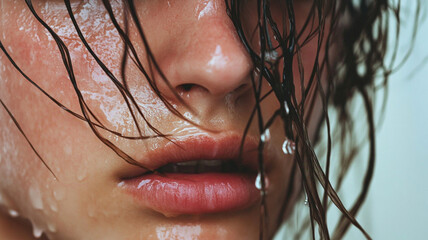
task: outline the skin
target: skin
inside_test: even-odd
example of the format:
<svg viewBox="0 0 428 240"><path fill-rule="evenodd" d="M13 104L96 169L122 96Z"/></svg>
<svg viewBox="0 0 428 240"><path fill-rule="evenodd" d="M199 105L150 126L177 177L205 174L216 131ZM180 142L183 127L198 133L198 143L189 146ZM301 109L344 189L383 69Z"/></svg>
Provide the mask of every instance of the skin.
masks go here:
<svg viewBox="0 0 428 240"><path fill-rule="evenodd" d="M169 217L139 204L117 185L123 176L137 168L128 164L97 139L86 123L63 111L24 79L9 62L4 54L0 53L0 96L18 121L29 139L58 178L57 181L37 157L4 110L0 109L0 201L0 239L32 239L31 225L44 231L43 237L51 239L258 239L259 204L241 210L212 214ZM155 77L163 94L170 103L184 115L202 127L195 126L173 115L152 91L143 76L131 61L126 70L130 89L151 124L178 140L197 135L224 136L243 132L254 103L250 79L252 68L251 60L239 40L225 9L224 0L200 0L162 1L136 1L138 13L151 48L159 64L173 87L191 107L191 111L178 101L156 73ZM48 33L35 19L23 1L0 0L0 39L15 61L27 75L60 102L75 112L80 113L80 107L55 43ZM129 136L138 136L137 130L122 97L81 43L62 2L39 0L34 2L34 8L62 39L69 49L79 87L89 106L107 127ZM72 1L73 10L88 42L101 59L116 76L120 76L120 65L123 45L100 1ZM265 149L270 152L266 171L270 181L268 197L269 222L274 224L288 184L293 156L282 154L281 148L284 138L279 120L271 128L271 138ZM103 132L104 136L145 166L152 164L146 153L169 143L164 137L140 141L125 140ZM147 67L145 52L134 25L130 24L130 36L143 63ZM310 69L315 53L315 43L311 42L301 50L305 67ZM263 114L266 120L279 105L272 96L263 102ZM309 4L303 1L295 5L298 25L304 22ZM139 119L144 135L155 135L143 120ZM255 26L255 11L243 19L250 26ZM120 3L113 1L113 6L118 19L122 19ZM259 138L256 121L249 132L250 136ZM20 216L14 219L7 213L12 209ZM271 224L267 235L271 236L275 230L275 225ZM183 84L192 84L190 91L183 90ZM274 14L280 15L280 7Z"/></svg>

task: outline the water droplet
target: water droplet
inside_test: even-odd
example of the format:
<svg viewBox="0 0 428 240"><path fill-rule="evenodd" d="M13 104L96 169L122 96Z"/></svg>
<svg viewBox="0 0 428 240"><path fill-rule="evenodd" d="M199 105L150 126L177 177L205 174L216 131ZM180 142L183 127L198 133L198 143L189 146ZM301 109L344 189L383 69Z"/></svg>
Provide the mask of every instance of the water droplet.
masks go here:
<svg viewBox="0 0 428 240"><path fill-rule="evenodd" d="M61 188L59 188L55 190L54 189L53 194L55 199L59 201L64 199L65 195L65 189Z"/></svg>
<svg viewBox="0 0 428 240"><path fill-rule="evenodd" d="M50 206L50 209L54 212L58 212L58 206L56 202L52 201L49 206Z"/></svg>
<svg viewBox="0 0 428 240"><path fill-rule="evenodd" d="M262 184L261 177L261 173L259 172L256 178L255 182L255 186L258 190L262 190ZM265 188L266 190L269 186L269 181L266 175L264 176L265 184Z"/></svg>
<svg viewBox="0 0 428 240"><path fill-rule="evenodd" d="M6 210L7 208L9 213L12 217L18 216L18 212L14 209L18 209L17 208L10 198L6 194L2 193L0 193L0 206L4 206Z"/></svg>
<svg viewBox="0 0 428 240"><path fill-rule="evenodd" d="M278 58L278 52L274 50L270 51L265 52L265 56L264 57L265 61L275 62Z"/></svg>
<svg viewBox="0 0 428 240"><path fill-rule="evenodd" d="M122 181L118 183L118 187L123 187L125 183L126 182Z"/></svg>
<svg viewBox="0 0 428 240"><path fill-rule="evenodd" d="M43 209L43 202L41 193L39 188L37 186L35 187L31 187L29 190L29 195L32 206L36 209L40 209L39 210Z"/></svg>
<svg viewBox="0 0 428 240"><path fill-rule="evenodd" d="M287 139L286 139L283 144L282 147L282 151L283 149L284 154L294 154L295 148L295 143Z"/></svg>
<svg viewBox="0 0 428 240"><path fill-rule="evenodd" d="M287 101L284 101L284 108L287 115L288 115L290 111L289 108Z"/></svg>
<svg viewBox="0 0 428 240"><path fill-rule="evenodd" d="M72 149L71 145L66 145L64 148L64 153L67 155L71 155L72 153Z"/></svg>
<svg viewBox="0 0 428 240"><path fill-rule="evenodd" d="M33 235L35 238L39 238L41 237L43 233L43 229L33 224Z"/></svg>
<svg viewBox="0 0 428 240"><path fill-rule="evenodd" d="M88 212L87 210L88 216L92 218L95 217L95 209L91 206L90 206L87 208Z"/></svg>
<svg viewBox="0 0 428 240"><path fill-rule="evenodd" d="M305 196L304 205L308 205L309 201L308 203L308 197L306 192L305 191Z"/></svg>
<svg viewBox="0 0 428 240"><path fill-rule="evenodd" d="M19 214L16 210L10 209L9 208L8 212L11 217L18 217L19 215Z"/></svg>
<svg viewBox="0 0 428 240"><path fill-rule="evenodd" d="M265 130L261 136L261 138L260 136L262 142L266 142L270 140L271 137L269 128Z"/></svg>
<svg viewBox="0 0 428 240"><path fill-rule="evenodd" d="M56 227L54 223L48 223L47 226L48 226L48 230L51 232L56 232L56 230L57 232Z"/></svg>
<svg viewBox="0 0 428 240"><path fill-rule="evenodd" d="M256 78L259 76L260 76L261 70L257 65L254 70L254 74Z"/></svg>
<svg viewBox="0 0 428 240"><path fill-rule="evenodd" d="M86 167L84 167L78 171L77 176L77 180L79 181L83 181L87 176L87 171Z"/></svg>

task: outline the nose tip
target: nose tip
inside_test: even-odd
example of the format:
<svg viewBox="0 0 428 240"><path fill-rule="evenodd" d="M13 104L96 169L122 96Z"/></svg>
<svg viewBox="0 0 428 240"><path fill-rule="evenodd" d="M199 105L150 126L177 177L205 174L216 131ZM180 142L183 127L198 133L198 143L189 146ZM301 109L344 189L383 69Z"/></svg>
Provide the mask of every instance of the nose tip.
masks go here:
<svg viewBox="0 0 428 240"><path fill-rule="evenodd" d="M227 15L224 7L219 6L217 9L201 18L200 14L185 25L176 25L179 29L174 30L175 34L172 43L166 47L170 50L167 54L163 54L160 64L172 87L181 94L184 90L187 94L192 94L192 89L203 89L205 93L212 97L221 98L245 86L249 85L249 79L252 66L251 60L240 40L230 19ZM174 97L169 89L165 89L164 95ZM199 93L202 91L194 91Z"/></svg>
<svg viewBox="0 0 428 240"><path fill-rule="evenodd" d="M251 68L251 64L245 52L238 46L232 46L225 44L225 40L223 40L223 44L220 40L213 43L206 43L205 46L199 46L199 51L195 50L194 54L187 52L188 56L184 58L180 66L178 66L177 71L176 78L172 80L172 83L179 91L183 85L192 85L200 87L206 90L210 95L220 97L224 96L243 86L248 84L249 75Z"/></svg>

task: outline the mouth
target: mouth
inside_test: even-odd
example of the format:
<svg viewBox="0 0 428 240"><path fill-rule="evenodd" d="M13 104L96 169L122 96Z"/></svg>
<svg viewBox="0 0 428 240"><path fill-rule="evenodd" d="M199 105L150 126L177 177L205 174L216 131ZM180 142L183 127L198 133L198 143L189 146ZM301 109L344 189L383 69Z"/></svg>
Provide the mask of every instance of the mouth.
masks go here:
<svg viewBox="0 0 428 240"><path fill-rule="evenodd" d="M213 138L209 136L189 138L174 144L170 143L155 151L147 153L148 163L153 171L122 179L119 185L136 200L137 204L168 216L204 214L241 210L252 206L259 201L260 194L255 185L257 173L257 142L250 140L246 140L241 155L241 137L233 135L221 138Z"/></svg>
<svg viewBox="0 0 428 240"><path fill-rule="evenodd" d="M213 160L197 160L184 162L174 163L170 163L166 165L161 167L155 171L162 174L171 173L197 174L210 173L217 173L215 172L223 173L227 173L248 172L252 170L240 164L233 160L217 160L211 159Z"/></svg>

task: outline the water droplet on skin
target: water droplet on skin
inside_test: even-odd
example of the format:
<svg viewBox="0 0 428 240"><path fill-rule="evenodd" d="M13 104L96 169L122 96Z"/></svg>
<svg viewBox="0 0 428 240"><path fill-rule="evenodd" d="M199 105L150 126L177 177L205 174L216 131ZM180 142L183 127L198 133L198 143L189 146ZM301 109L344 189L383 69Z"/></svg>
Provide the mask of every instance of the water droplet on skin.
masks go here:
<svg viewBox="0 0 428 240"><path fill-rule="evenodd" d="M49 206L50 206L50 209L54 212L58 212L58 206L56 202L52 201Z"/></svg>
<svg viewBox="0 0 428 240"><path fill-rule="evenodd" d="M266 142L270 140L271 136L270 134L270 130L268 129L266 129L261 136L261 138L260 136L262 142Z"/></svg>
<svg viewBox="0 0 428 240"><path fill-rule="evenodd" d="M163 215L167 218L175 218L179 216L180 216L180 214L174 213L162 212Z"/></svg>
<svg viewBox="0 0 428 240"><path fill-rule="evenodd" d="M33 224L33 235L35 238L39 238L41 237L43 233L43 229L38 227L37 226Z"/></svg>
<svg viewBox="0 0 428 240"><path fill-rule="evenodd" d="M283 144L282 147L282 151L283 149L284 154L294 154L295 148L295 143L287 139L286 139Z"/></svg>
<svg viewBox="0 0 428 240"><path fill-rule="evenodd" d="M54 223L49 223L47 224L48 228L49 231L54 233L54 232L58 231L56 229L56 227Z"/></svg>
<svg viewBox="0 0 428 240"><path fill-rule="evenodd" d="M71 155L72 153L72 149L71 145L66 145L64 148L64 153L67 155Z"/></svg>
<svg viewBox="0 0 428 240"><path fill-rule="evenodd" d="M8 197L6 194L4 194L0 193L0 206L2 206L6 208L4 209L8 209L8 213L13 217L18 216L18 212L15 210L13 209L17 209L16 207Z"/></svg>
<svg viewBox="0 0 428 240"><path fill-rule="evenodd" d="M95 209L93 207L89 206L88 209L87 214L88 212L88 216L92 218L95 217Z"/></svg>
<svg viewBox="0 0 428 240"><path fill-rule="evenodd" d="M77 179L78 181L82 181L86 178L87 174L87 170L85 166L84 168L80 169L80 171L78 171L77 175Z"/></svg>
<svg viewBox="0 0 428 240"><path fill-rule="evenodd" d="M16 210L10 209L9 208L8 212L11 217L15 217L14 218L19 216L19 214Z"/></svg>
<svg viewBox="0 0 428 240"><path fill-rule="evenodd" d="M29 195L31 203L34 208L39 210L43 209L43 202L41 193L39 188L37 186L35 187L31 187L29 190Z"/></svg>
<svg viewBox="0 0 428 240"><path fill-rule="evenodd" d="M53 191L54 198L58 201L63 200L65 196L65 190L61 188L59 188Z"/></svg>
<svg viewBox="0 0 428 240"><path fill-rule="evenodd" d="M258 190L262 190L262 184L261 177L261 173L259 172L256 178L255 182L255 186ZM269 186L269 182L268 178L265 173L264 179L265 181L265 188L266 190Z"/></svg>

